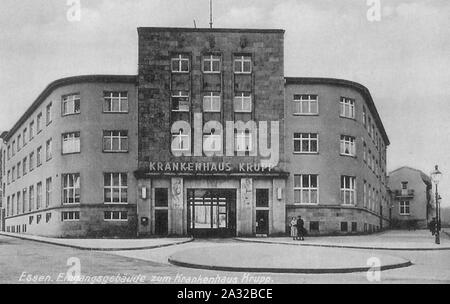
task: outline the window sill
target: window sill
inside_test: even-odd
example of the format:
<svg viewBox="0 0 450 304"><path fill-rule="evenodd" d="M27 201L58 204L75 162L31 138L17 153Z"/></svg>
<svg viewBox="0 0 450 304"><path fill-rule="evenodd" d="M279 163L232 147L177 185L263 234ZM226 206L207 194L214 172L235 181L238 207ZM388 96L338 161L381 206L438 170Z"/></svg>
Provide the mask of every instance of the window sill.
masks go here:
<svg viewBox="0 0 450 304"><path fill-rule="evenodd" d="M340 156L348 157L356 159L358 157L355 155L344 154L340 153Z"/></svg>
<svg viewBox="0 0 450 304"><path fill-rule="evenodd" d="M354 121L356 121L356 117L349 117L340 115L340 118L347 119Z"/></svg>
<svg viewBox="0 0 450 304"><path fill-rule="evenodd" d="M62 155L70 155L77 154L81 154L81 152L65 152L67 153L62 153Z"/></svg>
<svg viewBox="0 0 450 304"><path fill-rule="evenodd" d="M129 111L104 111L101 113L106 114L129 114Z"/></svg>
<svg viewBox="0 0 450 304"><path fill-rule="evenodd" d="M74 116L75 115L80 115L80 112L76 113L72 113L62 114L62 117Z"/></svg>
<svg viewBox="0 0 450 304"><path fill-rule="evenodd" d="M293 116L319 116L319 113L310 113L312 114L304 113L293 113Z"/></svg>
<svg viewBox="0 0 450 304"><path fill-rule="evenodd" d="M104 150L103 153L112 154L118 154L125 153L129 153L129 152L128 150L124 151L126 150L122 151L114 151Z"/></svg>
<svg viewBox="0 0 450 304"><path fill-rule="evenodd" d="M296 155L319 155L319 152L295 152L294 150L293 154Z"/></svg>
<svg viewBox="0 0 450 304"><path fill-rule="evenodd" d="M129 204L128 202L124 203L126 202L122 203L107 202L104 202L105 205L129 205Z"/></svg>

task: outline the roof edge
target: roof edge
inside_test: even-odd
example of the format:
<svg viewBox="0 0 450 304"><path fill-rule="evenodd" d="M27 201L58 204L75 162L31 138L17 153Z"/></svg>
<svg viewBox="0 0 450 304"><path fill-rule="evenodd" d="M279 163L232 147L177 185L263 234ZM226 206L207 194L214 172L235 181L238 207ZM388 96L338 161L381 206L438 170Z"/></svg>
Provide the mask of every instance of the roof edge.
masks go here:
<svg viewBox="0 0 450 304"><path fill-rule="evenodd" d="M182 32L217 32L222 33L220 32L248 33L285 33L285 29L271 29L251 28L247 29L233 28L205 28L171 27L138 27L137 29L139 34L143 31L153 31L155 32L159 31Z"/></svg>
<svg viewBox="0 0 450 304"><path fill-rule="evenodd" d="M333 78L311 77L285 77L285 85L296 84L327 84L332 85L345 86L353 88L361 92L363 96L366 96L368 100L368 104L374 114L378 127L380 130L387 146L390 145L390 141L378 112L376 108L375 104L368 88L361 84L353 81L343 79Z"/></svg>
<svg viewBox="0 0 450 304"><path fill-rule="evenodd" d="M138 79L137 75L113 75L95 74L93 75L84 75L68 77L59 79L52 82L42 91L36 99L31 105L19 119L5 137L4 140L8 141L12 136L26 120L52 92L56 89L60 87L74 84L79 83L90 83L95 82L112 83L116 82L121 83L133 83L137 84Z"/></svg>

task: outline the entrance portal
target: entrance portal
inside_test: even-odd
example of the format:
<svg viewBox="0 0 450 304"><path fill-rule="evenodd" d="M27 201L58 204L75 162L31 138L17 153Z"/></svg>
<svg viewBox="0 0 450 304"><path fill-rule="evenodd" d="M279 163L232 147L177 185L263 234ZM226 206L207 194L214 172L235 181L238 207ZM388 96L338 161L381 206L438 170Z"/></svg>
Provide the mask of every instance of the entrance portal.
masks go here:
<svg viewBox="0 0 450 304"><path fill-rule="evenodd" d="M203 190L199 189L187 189L188 219L188 233L196 237L230 237L236 235L236 190L214 189L207 189Z"/></svg>

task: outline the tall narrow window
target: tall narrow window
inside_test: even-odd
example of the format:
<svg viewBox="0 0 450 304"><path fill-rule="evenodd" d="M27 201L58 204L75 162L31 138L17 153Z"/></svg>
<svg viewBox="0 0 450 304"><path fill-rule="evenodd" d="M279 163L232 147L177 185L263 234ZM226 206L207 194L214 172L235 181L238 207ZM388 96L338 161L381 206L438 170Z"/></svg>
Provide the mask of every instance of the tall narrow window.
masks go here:
<svg viewBox="0 0 450 304"><path fill-rule="evenodd" d="M80 153L80 132L73 132L71 133L67 133L62 135L62 154Z"/></svg>
<svg viewBox="0 0 450 304"><path fill-rule="evenodd" d="M341 97L340 104L341 108L341 112L340 113L341 117L351 118L354 119L355 117L355 100L353 99L348 98L344 97Z"/></svg>
<svg viewBox="0 0 450 304"><path fill-rule="evenodd" d="M21 166L21 162L18 162L17 165L17 178L18 180L21 176L22 171L20 170L22 170Z"/></svg>
<svg viewBox="0 0 450 304"><path fill-rule="evenodd" d="M23 138L23 143L22 145L23 147L26 146L27 142L27 137L28 131L26 127L23 131L22 140Z"/></svg>
<svg viewBox="0 0 450 304"><path fill-rule="evenodd" d="M127 152L128 150L128 131L122 131L124 130L120 131L104 131L103 134L103 151L106 152Z"/></svg>
<svg viewBox="0 0 450 304"><path fill-rule="evenodd" d="M63 183L63 204L79 204L80 202L80 174L64 174L62 175Z"/></svg>
<svg viewBox="0 0 450 304"><path fill-rule="evenodd" d="M220 73L221 67L221 56L217 55L209 55L203 57L203 72L206 73Z"/></svg>
<svg viewBox="0 0 450 304"><path fill-rule="evenodd" d="M203 111L206 112L220 112L221 110L221 97L219 92L207 92L203 97Z"/></svg>
<svg viewBox="0 0 450 304"><path fill-rule="evenodd" d="M104 112L111 113L128 113L129 106L128 103L128 93L126 92L104 92Z"/></svg>
<svg viewBox="0 0 450 304"><path fill-rule="evenodd" d="M23 174L21 175L25 176L27 173L27 162L28 158L26 157L25 157L22 162L22 164Z"/></svg>
<svg viewBox="0 0 450 304"><path fill-rule="evenodd" d="M42 130L42 113L39 113L37 116L36 123L37 133L40 133Z"/></svg>
<svg viewBox="0 0 450 304"><path fill-rule="evenodd" d="M294 133L294 152L297 153L317 153L318 151L318 135L315 133Z"/></svg>
<svg viewBox="0 0 450 304"><path fill-rule="evenodd" d="M29 210L30 212L34 210L34 186L30 186L29 189Z"/></svg>
<svg viewBox="0 0 450 304"><path fill-rule="evenodd" d="M47 105L46 110L46 124L49 125L52 121L52 103L51 103Z"/></svg>
<svg viewBox="0 0 450 304"><path fill-rule="evenodd" d="M234 72L237 74L250 74L252 71L252 58L249 56L235 56L234 61Z"/></svg>
<svg viewBox="0 0 450 304"><path fill-rule="evenodd" d="M29 140L31 141L34 137L34 121L32 121L31 123L30 121L29 130Z"/></svg>
<svg viewBox="0 0 450 304"><path fill-rule="evenodd" d="M318 175L294 175L294 200L295 204L318 204L318 196L319 186Z"/></svg>
<svg viewBox="0 0 450 304"><path fill-rule="evenodd" d="M173 73L185 73L189 72L190 67L189 56L187 55L180 54L171 59L171 68Z"/></svg>
<svg viewBox="0 0 450 304"><path fill-rule="evenodd" d="M52 139L48 139L50 140L47 140L46 145L46 160L48 161L52 159Z"/></svg>
<svg viewBox="0 0 450 304"><path fill-rule="evenodd" d="M36 193L36 207L38 210L41 209L42 199L42 184L40 181L38 184L37 182Z"/></svg>
<svg viewBox="0 0 450 304"><path fill-rule="evenodd" d="M172 150L181 152L182 151L189 151L190 149L190 137L188 133L182 129L179 129L179 131L174 133L172 133Z"/></svg>
<svg viewBox="0 0 450 304"><path fill-rule="evenodd" d="M235 135L235 150L238 152L248 152L253 151L253 144L252 135L250 131L246 130L244 131L237 131Z"/></svg>
<svg viewBox="0 0 450 304"><path fill-rule="evenodd" d="M19 134L17 138L17 151L20 151L22 143L21 134Z"/></svg>
<svg viewBox="0 0 450 304"><path fill-rule="evenodd" d="M356 184L355 186L356 181L356 177L348 176L341 176L341 203L345 205L355 205L356 200L355 199L355 194Z"/></svg>
<svg viewBox="0 0 450 304"><path fill-rule="evenodd" d="M302 94L296 94L294 95L293 104L293 114L296 115L316 115L319 113L318 104L318 95Z"/></svg>
<svg viewBox="0 0 450 304"><path fill-rule="evenodd" d="M62 97L62 115L65 116L65 115L78 114L80 113L80 109L81 103L80 94L70 94L72 95L67 95Z"/></svg>
<svg viewBox="0 0 450 304"><path fill-rule="evenodd" d="M41 146L37 148L36 158L37 160L37 165L38 167L42 165L42 146Z"/></svg>
<svg viewBox="0 0 450 304"><path fill-rule="evenodd" d="M21 193L20 191L16 193L17 197L17 206L16 211L17 209L17 214L23 213L25 211L21 209L22 203L21 197Z"/></svg>
<svg viewBox="0 0 450 304"><path fill-rule="evenodd" d="M367 183L364 179L363 192L363 207L366 208L367 206Z"/></svg>
<svg viewBox="0 0 450 304"><path fill-rule="evenodd" d="M364 105L363 107L362 120L364 127L367 127L367 117L366 108Z"/></svg>
<svg viewBox="0 0 450 304"><path fill-rule="evenodd" d="M341 155L354 156L356 156L355 139L355 137L349 136L341 135L340 146L340 151Z"/></svg>
<svg viewBox="0 0 450 304"><path fill-rule="evenodd" d="M190 101L189 92L185 91L177 91L172 93L171 101L172 107L172 111L175 112L189 112L190 110Z"/></svg>
<svg viewBox="0 0 450 304"><path fill-rule="evenodd" d="M128 201L128 192L127 173L104 173L104 202L111 204L115 203L120 204L126 204Z"/></svg>
<svg viewBox="0 0 450 304"><path fill-rule="evenodd" d="M25 187L22 191L22 209L25 214L28 211L27 206L28 208L27 203L27 198L28 200L27 194L27 190Z"/></svg>
<svg viewBox="0 0 450 304"><path fill-rule="evenodd" d="M46 181L46 194L45 205L47 209L51 204L52 202L52 178L47 178Z"/></svg>
<svg viewBox="0 0 450 304"><path fill-rule="evenodd" d="M245 92L239 92L241 93L236 93L234 97L234 111L237 112L251 112L252 110L252 97L251 93Z"/></svg>

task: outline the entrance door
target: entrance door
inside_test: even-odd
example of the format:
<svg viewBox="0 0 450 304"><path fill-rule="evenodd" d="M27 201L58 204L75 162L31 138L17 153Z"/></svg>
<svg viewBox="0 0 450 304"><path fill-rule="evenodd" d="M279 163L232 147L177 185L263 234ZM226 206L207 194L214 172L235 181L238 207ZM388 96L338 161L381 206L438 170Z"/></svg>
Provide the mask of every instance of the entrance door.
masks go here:
<svg viewBox="0 0 450 304"><path fill-rule="evenodd" d="M269 219L269 210L257 210L256 213L256 234L263 234L268 235L269 233L269 227L268 223Z"/></svg>
<svg viewBox="0 0 450 304"><path fill-rule="evenodd" d="M163 236L168 234L168 210L155 210L155 234Z"/></svg>
<svg viewBox="0 0 450 304"><path fill-rule="evenodd" d="M235 236L236 232L236 190L210 189L203 190L197 189L188 189L187 193L188 199L188 231L193 235L197 237L226 237Z"/></svg>

